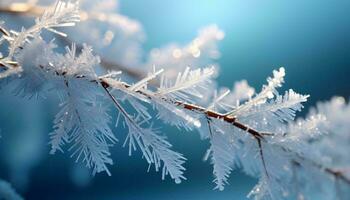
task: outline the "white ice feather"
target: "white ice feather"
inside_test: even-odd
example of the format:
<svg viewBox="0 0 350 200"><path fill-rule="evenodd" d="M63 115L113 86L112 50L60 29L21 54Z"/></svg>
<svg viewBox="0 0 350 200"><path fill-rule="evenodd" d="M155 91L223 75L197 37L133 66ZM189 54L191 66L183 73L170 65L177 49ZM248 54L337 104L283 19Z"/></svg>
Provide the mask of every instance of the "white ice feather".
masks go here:
<svg viewBox="0 0 350 200"><path fill-rule="evenodd" d="M286 121L286 122L294 120L296 113L296 111L300 111L303 107L302 103L306 102L309 95L301 95L297 93L295 93L291 88L290 90L285 92L284 96L280 95L277 95L276 99L273 100L264 104L259 105L252 108L252 109L245 112L240 115L241 118L248 118L251 116L262 114L270 112L274 114L274 115L282 121Z"/></svg>
<svg viewBox="0 0 350 200"><path fill-rule="evenodd" d="M180 154L170 149L172 145L166 141L164 137L157 135L156 131L151 128L144 129L135 122L126 119L126 123L129 128L128 136L125 142L129 144L129 154L131 154L131 150L136 148L138 146L149 164L154 164L156 171L162 169L162 179L164 179L166 175L170 175L172 179L174 179L176 183L180 183L182 179L186 179L183 175L184 167L182 166L186 159Z"/></svg>
<svg viewBox="0 0 350 200"><path fill-rule="evenodd" d="M58 27L70 26L74 26L76 22L80 22L79 7L77 2L73 3L69 1L67 2L61 1L57 1L55 6L45 11L41 17L36 19L36 24L27 30L23 28L21 32L17 33L17 32L12 31L12 36L9 40L10 44L8 57L10 58L14 55L18 48L22 46L25 43L30 41L29 39L40 33L42 29L46 29L55 33L65 36L65 34L61 32L54 29Z"/></svg>
<svg viewBox="0 0 350 200"><path fill-rule="evenodd" d="M276 70L273 71L273 77L268 77L267 80L268 84L263 86L262 91L250 100L246 102L246 103L231 111L226 114L228 115L237 116L245 112L253 107L259 105L259 104L263 104L268 100L266 99L271 99L276 95L278 95L276 88L281 87L284 82L285 70L282 66L278 71Z"/></svg>
<svg viewBox="0 0 350 200"><path fill-rule="evenodd" d="M210 67L208 68L191 70L188 66L183 73L179 73L174 83L170 83L172 82L164 76L161 77L160 87L157 89L156 95L161 97L163 96L167 96L172 98L176 98L184 100L190 100L189 96L193 96L201 98L202 94L197 90L202 87L200 86L210 80L211 76L213 75L215 71L214 67Z"/></svg>

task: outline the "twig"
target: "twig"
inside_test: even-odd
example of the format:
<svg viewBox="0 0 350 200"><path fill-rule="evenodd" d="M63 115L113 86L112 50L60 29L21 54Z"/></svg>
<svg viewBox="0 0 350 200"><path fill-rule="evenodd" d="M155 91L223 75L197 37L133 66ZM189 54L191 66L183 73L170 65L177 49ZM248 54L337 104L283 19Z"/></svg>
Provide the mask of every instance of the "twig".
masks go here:
<svg viewBox="0 0 350 200"><path fill-rule="evenodd" d="M3 35L7 36L11 36L10 35L7 30L0 26L0 31Z"/></svg>
<svg viewBox="0 0 350 200"><path fill-rule="evenodd" d="M219 119L231 124L235 127L248 133L255 139L256 139L258 143L259 151L264 167L266 175L268 175L265 161L264 156L262 149L262 142L265 141L265 136L269 136L270 134L267 135L254 129L250 128L246 125L238 121L237 118L216 112L212 110L207 109L198 105L188 103L176 100L172 100L164 98L161 99L169 103L169 102L184 109L195 112L204 114L208 119ZM298 154L295 155L301 160L307 161L312 165L317 168L324 171L329 174L344 181L345 182L350 185L350 179L346 177L346 175L339 170L335 170L331 168L326 168L320 164L313 161L307 159ZM104 78L100 78L97 80L91 80L91 82L100 83L105 90L113 101L116 106L120 111L120 105L109 91L108 88L114 88L108 83L108 79ZM136 91L134 91L145 97L152 100L153 97L146 92L141 89ZM120 82L120 86L126 89L132 86L124 82ZM281 146L280 147L283 151L287 152L291 152L291 151ZM58 72L57 71L56 75L63 75L66 73ZM84 78L84 76L77 76L77 78ZM296 163L301 163L294 160L292 161ZM123 108L121 111L123 112ZM129 116L127 114L125 116Z"/></svg>
<svg viewBox="0 0 350 200"><path fill-rule="evenodd" d="M265 160L262 146L262 142L260 138L256 138L258 144L260 157L261 157L262 164L265 172L266 177L269 178L269 174L267 169Z"/></svg>
<svg viewBox="0 0 350 200"><path fill-rule="evenodd" d="M181 107L184 109L204 114L207 118L220 119L226 122L231 124L237 128L246 132L253 136L257 140L259 148L261 158L265 169L265 173L267 174L266 164L264 158L262 147L262 142L266 138L263 136L273 136L273 133L266 133L260 132L238 121L237 118L216 112L197 105L175 100L172 100L163 98L164 101L170 102L177 106ZM0 7L0 13L17 14L15 15L24 14L34 16L38 16L42 14L46 7L35 6L25 3L14 3L7 7ZM307 159L297 154L297 156L300 160L307 161L312 165L317 168L349 184L350 184L350 179L341 171L330 168L326 168L319 164L313 161ZM108 69L118 68L135 78L140 78L144 74L143 72L130 70L130 68L125 66L120 65L104 59L101 59L101 65ZM97 81L93 80L91 81L101 84L118 108L120 110L120 105L115 99L108 89L112 86L103 78L102 78ZM150 99L153 99L150 95L145 92L141 90L137 90L136 92ZM81 12L82 18L84 20L88 19L88 14L85 12ZM4 29L0 27L0 32L6 36L8 32ZM130 87L130 85L126 83L121 83L126 89ZM16 63L11 61L11 65L15 67L20 67ZM72 43L68 38L64 41L67 43ZM293 160L294 163L301 165L300 162ZM288 150L283 147L280 147L285 151L291 152ZM2 64L0 62L0 67L7 67ZM209 120L208 122L210 127Z"/></svg>

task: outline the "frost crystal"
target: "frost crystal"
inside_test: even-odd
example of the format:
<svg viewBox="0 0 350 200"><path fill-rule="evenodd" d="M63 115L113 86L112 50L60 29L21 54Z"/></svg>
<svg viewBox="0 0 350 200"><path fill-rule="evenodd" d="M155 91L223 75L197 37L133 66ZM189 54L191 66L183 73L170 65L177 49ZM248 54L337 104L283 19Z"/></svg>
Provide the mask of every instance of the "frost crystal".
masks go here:
<svg viewBox="0 0 350 200"><path fill-rule="evenodd" d="M187 67L183 73L179 72L174 83L165 76L162 76L160 82L160 86L156 94L156 95L161 96L166 96L171 98L182 99L180 100L190 101L192 97L203 98L203 97L200 91L206 88L205 84L209 81L211 77L214 73L214 68L212 67L208 68L191 70Z"/></svg>
<svg viewBox="0 0 350 200"><path fill-rule="evenodd" d="M25 97L45 97L50 93L57 94L61 109L54 119L53 130L50 135L51 154L65 151L66 147L77 161L82 161L94 173L105 172L111 176L108 166L113 164L110 149L117 140L110 127L111 123L126 126L128 130L124 145L129 148L129 154L138 149L142 152L143 158L158 171L162 171L162 179L169 175L177 184L186 179L184 175L186 157L174 150L160 130L153 127L153 122L157 119L181 129L199 131L201 139L209 141L210 146L205 157L213 166L215 189L223 190L232 171L236 168L260 180L248 196L257 200L274 199L348 199L350 182L349 173L349 129L350 107L343 98L337 97L326 103L319 103L305 119L294 119L310 95L301 95L290 89L282 93L278 92L284 82L285 68L274 70L272 77L267 78L267 83L258 94L245 80L235 83L233 89L217 88L212 80L216 70L214 60L218 58L217 41L223 39L224 33L214 25L203 29L195 39L186 46L172 45L152 51L147 61L142 64L139 53L142 36L142 29L139 23L119 14L113 14L109 6L111 2L105 1L91 5L83 4L85 11L79 11L77 1L58 1L37 18L33 26L18 32L9 30L0 22L0 47L7 45L10 51L0 53L0 77L2 85L11 85L15 94ZM96 56L89 45L73 43L63 55L55 51L55 41L47 42L42 38L42 30L46 29L61 36L67 36L57 28L72 26L81 19L84 21L75 34L74 30L69 35L78 35L80 40L91 42L94 48L100 53L104 52L103 47L110 47L104 50L114 54L101 57ZM150 73L129 73L139 78L131 84L125 82L121 72L130 69L127 65L154 66ZM7 183L0 182L0 194L19 199ZM109 24L107 31L92 27L95 21ZM114 122L109 114L109 105L113 105L119 116ZM120 63L115 64L107 59L119 59ZM91 32L85 31L86 27L91 28ZM118 67L126 70L114 71ZM197 68L200 66L211 66L204 68ZM68 39L61 41L70 43Z"/></svg>
<svg viewBox="0 0 350 200"><path fill-rule="evenodd" d="M91 49L85 46L80 55L76 57L76 50L74 45L71 49L67 49L66 55L57 63L63 65L54 67L59 71L65 70L65 75L55 83L62 88L62 99L63 97L62 109L57 115L55 119L54 132L50 134L52 148L51 153L55 153L58 150L63 151L62 146L66 143L73 143L68 150L73 151L72 156L76 156L77 160L83 160L89 168L93 168L93 173L105 171L110 175L106 164L113 164L111 157L110 159L109 147L117 140L109 127L110 118L107 112L107 107L103 105L100 101L103 97L101 88L95 83L91 82L88 78L93 78L96 76L92 67L99 61L91 53Z"/></svg>

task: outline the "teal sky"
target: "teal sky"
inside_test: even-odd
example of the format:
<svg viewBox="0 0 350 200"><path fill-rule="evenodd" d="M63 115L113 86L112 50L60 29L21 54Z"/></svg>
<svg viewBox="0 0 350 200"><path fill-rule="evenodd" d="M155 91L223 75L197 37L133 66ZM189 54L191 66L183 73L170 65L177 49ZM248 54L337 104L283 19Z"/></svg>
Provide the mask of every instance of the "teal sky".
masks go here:
<svg viewBox="0 0 350 200"><path fill-rule="evenodd" d="M328 0L310 1L275 1L199 0L183 0L173 1L151 0L146 1L132 0L121 0L120 5L120 11L124 14L141 22L147 35L147 39L144 46L146 50L174 41L184 44L196 36L197 30L209 24L217 24L226 34L225 39L219 44L222 56L219 62L221 66L221 74L218 80L221 85L230 86L235 80L246 79L254 86L258 88L265 82L265 78L270 75L272 70L282 66L287 69L286 89L291 88L301 92L311 94L310 102L314 104L317 100L325 100L336 94L348 97L350 93L350 82L348 77L350 62L350 22L349 13L350 1L332 1Z"/></svg>

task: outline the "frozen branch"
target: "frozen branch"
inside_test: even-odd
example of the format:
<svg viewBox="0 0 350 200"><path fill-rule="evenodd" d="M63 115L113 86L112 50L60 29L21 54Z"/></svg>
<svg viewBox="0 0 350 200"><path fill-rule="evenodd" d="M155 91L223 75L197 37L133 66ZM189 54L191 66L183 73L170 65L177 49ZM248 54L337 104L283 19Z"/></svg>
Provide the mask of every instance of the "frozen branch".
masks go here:
<svg viewBox="0 0 350 200"><path fill-rule="evenodd" d="M55 117L53 131L50 136L51 153L64 150L64 146L70 145L68 149L77 160L81 160L95 173L104 171L110 175L107 165L113 164L109 149L117 140L110 128L111 118L104 100L109 99L118 112L117 126L121 117L128 130L124 145L128 145L130 156L133 150L140 149L147 163L155 166L156 171L162 170L162 179L168 174L177 184L185 179L183 165L186 159L183 155L173 150L171 144L154 128L151 121L153 113L149 112L147 105L158 112L157 118L165 122L187 130L194 128L199 131L203 139L208 139L210 143L206 158L212 160L216 189L223 190L231 172L235 167L239 167L247 174L259 178L259 182L250 194L257 199L284 199L295 190L290 186L305 181L300 177L306 177L308 185L317 185L320 180L314 180L314 173L322 180L331 183L340 181L350 186L350 180L340 168L350 163L336 157L347 157L343 153L328 147L335 144L346 147L348 139L346 135L348 121L350 110L343 101L337 99L326 105L321 104L308 118L295 120L296 112L301 110L309 95L301 95L291 89L280 95L277 89L284 83L285 68L274 70L272 77L267 78L267 82L258 94L244 80L234 85L234 90L221 89L213 95L210 90L212 77L215 73L215 67L192 69L188 67L177 71L175 77L162 68L147 74L134 71L93 55L92 48L86 45L73 44L71 48L66 48L66 54L54 52L55 42L48 43L40 36L43 29L65 36L57 27L73 26L80 19L85 20L94 16L98 19L106 20L107 15L79 11L76 3L59 1L52 8L44 9L19 4L5 9L11 13L18 13L42 14L33 26L20 32L9 31L0 25L1 43L5 42L9 43L9 54L0 56L0 79L8 79L10 85L14 84L14 93L26 97L45 95L45 92L57 91L61 101L61 110ZM182 56L190 63L204 51L206 45L224 37L217 27L211 27L200 34L199 38L183 48L166 50L162 61L169 59L169 55L177 59ZM106 74L98 75L93 68L99 64L109 68L114 65L124 70L110 72ZM119 75L126 71L137 78L134 83L124 82ZM70 44L72 40L65 38L63 44ZM200 99L205 96L212 100L204 102ZM128 20L118 16L114 16L117 20ZM341 117L331 115L335 110ZM333 136L327 139L326 132ZM325 155L331 161L326 163Z"/></svg>

